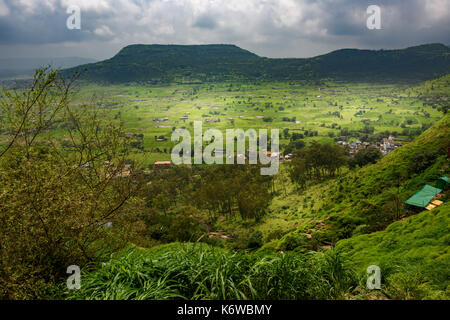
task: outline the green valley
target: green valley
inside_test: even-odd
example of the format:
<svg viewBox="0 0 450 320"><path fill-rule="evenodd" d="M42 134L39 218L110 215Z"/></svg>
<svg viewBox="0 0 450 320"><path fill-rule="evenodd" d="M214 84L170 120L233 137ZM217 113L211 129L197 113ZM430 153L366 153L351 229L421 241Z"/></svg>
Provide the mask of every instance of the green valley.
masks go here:
<svg viewBox="0 0 450 320"><path fill-rule="evenodd" d="M111 59L66 70L37 69L34 79L10 84L1 92L0 169L0 299L188 299L192 300L271 299L450 299L449 213L449 178L450 122L449 108L450 80L449 47L437 43L397 50L340 50L310 59L268 59L231 45L178 46L172 45L134 45L125 47ZM280 130L279 171L274 175L260 175L261 164L204 164L175 165L172 160L172 132L184 128L192 135L195 122L201 122L204 129ZM405 201L427 185L440 188L423 206L409 206ZM381 288L374 290L367 286L367 267L375 265L381 270ZM82 268L81 288L67 288L67 266ZM71 79L74 71L81 74Z"/></svg>

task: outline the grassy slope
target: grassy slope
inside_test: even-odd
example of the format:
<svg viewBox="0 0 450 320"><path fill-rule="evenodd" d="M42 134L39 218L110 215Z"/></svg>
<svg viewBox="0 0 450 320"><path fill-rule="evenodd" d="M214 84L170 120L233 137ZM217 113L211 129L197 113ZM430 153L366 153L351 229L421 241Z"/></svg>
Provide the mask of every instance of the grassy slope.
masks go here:
<svg viewBox="0 0 450 320"><path fill-rule="evenodd" d="M313 185L299 195L291 191L293 186L287 183L287 194L275 198L271 206L271 212L260 223L249 226L264 231L265 236L277 226L286 231L297 228L279 240L269 243L264 249L278 249L286 247L286 243L303 246L301 252L311 247L311 242L331 239L348 238L336 242L337 250L363 275L368 265L375 264L381 266L383 295L393 298L449 298L448 270L450 265L449 246L449 221L450 205L446 203L433 211L425 211L390 224L390 220L379 219L388 208L389 198L397 189L396 173L403 172L400 178L399 196L402 202L426 183L433 184L436 178L450 171L445 155L450 139L450 115L447 115L415 140L385 157L377 163L345 174L342 178ZM295 268L291 268L289 259L285 261L279 253L260 252L249 255L201 244L195 252L174 242L173 244L139 250L138 256L121 254L98 270L88 274L83 291L79 292L71 298L161 298L176 298L182 289L177 274L182 274L190 287L189 291L182 292L182 296L190 298L245 298L241 294L256 298L263 298L264 293L290 282L293 276L301 275L295 285L288 287L291 293L310 290L308 294L301 296L292 293L288 298L320 298L322 290L330 290L330 282L311 287L311 283L326 279L327 265L313 278L301 271L314 265L314 260L307 262L294 262ZM407 167L414 153L421 150L433 150L441 152L426 169L418 173L408 173ZM242 273L250 277L260 285L258 292L251 294L251 289L242 282ZM220 225L235 229L239 221ZM279 279L279 283L260 283L264 279ZM266 298L286 297L282 291ZM304 254L288 253L288 257L302 258ZM260 264L265 265L266 269L253 273ZM271 278L269 274L283 275L283 279ZM312 234L313 240L308 240L305 236L306 232ZM333 250L324 250L325 255L332 255ZM344 297L342 295L322 296L328 298ZM351 298L369 298L363 294ZM342 280L344 284L351 276L347 275ZM200 274L206 282L197 281ZM305 277L312 282L305 283L301 277ZM242 269L230 267L243 264ZM296 272L280 273L291 269ZM372 228L384 230L372 232ZM354 286L358 281L352 280Z"/></svg>
<svg viewBox="0 0 450 320"><path fill-rule="evenodd" d="M107 262L84 274L82 290L73 290L68 294L71 299L175 299L179 298L196 299L377 299L391 298L398 299L449 299L449 289L448 269L450 265L449 245L450 205L444 204L439 208L416 215L392 224L384 231L358 236L338 242L336 250L327 250L321 253L249 253L244 251L236 252L200 243L173 243L146 249L124 250L115 255ZM380 266L382 274L382 292L370 292L365 289L365 269L372 264Z"/></svg>
<svg viewBox="0 0 450 320"><path fill-rule="evenodd" d="M445 290L449 283L448 271L450 266L450 203L445 203L440 207L427 212L427 210L403 220L391 224L383 231L362 235L339 241L335 247L346 253L347 258L362 271L370 265L377 265L384 269L400 268L415 269L441 288Z"/></svg>
<svg viewBox="0 0 450 320"><path fill-rule="evenodd" d="M167 299L184 297L190 299L333 299L339 298L362 299L384 298L405 299L434 299L449 298L449 287L448 270L450 265L449 244L449 221L450 205L446 203L430 212L425 211L389 225L385 230L351 237L337 242L337 250L327 250L317 253L306 253L290 252L283 254L264 251L249 254L244 251L234 251L202 244L171 244L129 252L118 253L107 262L85 274L82 291L70 292L70 298L95 299ZM396 170L406 165L409 158L416 149L426 148L437 149L449 138L449 114L413 142L399 149L376 164L357 170L363 178L364 183L384 185L389 178L384 169L389 168ZM443 172L443 161L439 159L423 173L410 177L402 183L402 193L409 194L426 181L430 181ZM365 269L372 264L380 266L382 274L382 292L375 293L365 290L364 279ZM359 212L348 200L362 185L347 185L347 196L340 204L342 218L357 214L357 218L364 219ZM378 192L365 196L367 201L379 202ZM312 187L305 194L316 193L321 190L321 183ZM294 234L301 234L298 230L280 240L278 245ZM326 227L336 220L324 219ZM324 218L327 211L315 211ZM303 237L302 242L306 245L309 240ZM354 178L355 173L349 173L350 180ZM334 186L328 182L331 194ZM337 215L332 207L331 217Z"/></svg>
<svg viewBox="0 0 450 320"><path fill-rule="evenodd" d="M450 114L446 116L412 142L395 150L376 163L347 174L343 177L334 181L329 193L327 201L322 208L329 217L326 222L329 226L327 231L323 235L331 240L349 237L359 232L365 233L382 229L391 221L386 212L392 211L393 197L398 195L401 205L408 198L422 187L426 183L433 185L436 179L445 174L449 175L449 167L446 158L447 149L450 145ZM418 152L425 150L433 151L438 154L426 170L416 173L409 172L408 166L414 165L414 155ZM401 208L402 214L405 208Z"/></svg>
<svg viewBox="0 0 450 320"><path fill-rule="evenodd" d="M399 210L400 216L405 217L404 201L421 188L426 183L433 185L437 178L450 172L446 154L450 139L450 115L447 115L433 126L412 142L392 152L376 163L353 171L349 171L338 178L313 185L299 193L293 191L293 186L287 183L287 195L283 192L272 201L269 214L258 224L250 225L254 229L263 231L265 238L274 230L280 230L280 234L287 234L279 240L275 240L266 244L262 249L282 250L286 249L286 241L290 242L289 247L302 246L309 249L316 249L321 246L360 234L382 230L398 218L394 216L395 206L392 198L398 196L401 205ZM437 151L437 157L433 159L427 169L417 173L408 173L408 167L415 153L424 150ZM229 230L238 230L237 222L221 224ZM286 176L277 180L280 184L287 180ZM307 233L313 237L310 241L305 240Z"/></svg>
<svg viewBox="0 0 450 320"><path fill-rule="evenodd" d="M249 253L244 251L236 252L199 243L174 243L153 248L123 251L115 255L107 262L84 274L81 289L68 291L68 298L73 299L172 299L180 298L197 300L202 299L326 299L346 298L350 293L351 289L360 286L359 278L351 268L347 268L341 256L335 251L302 255L273 253L269 254Z"/></svg>

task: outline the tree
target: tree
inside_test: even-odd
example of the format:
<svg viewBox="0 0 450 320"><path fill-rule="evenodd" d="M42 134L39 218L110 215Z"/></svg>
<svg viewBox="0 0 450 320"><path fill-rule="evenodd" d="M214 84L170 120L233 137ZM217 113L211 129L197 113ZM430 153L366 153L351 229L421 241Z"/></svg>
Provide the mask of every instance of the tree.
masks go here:
<svg viewBox="0 0 450 320"><path fill-rule="evenodd" d="M289 169L289 173L291 181L296 184L299 188L304 188L306 184L307 180L307 174L306 159L300 157L296 157L298 158L294 158L291 162L291 165Z"/></svg>
<svg viewBox="0 0 450 320"><path fill-rule="evenodd" d="M333 176L340 171L340 168L347 163L347 159L344 148L339 145L331 143L320 144L320 143L313 141L309 146L301 150L295 151L294 159L291 163L290 169L289 171L291 180L299 186L303 188L308 180L321 179Z"/></svg>
<svg viewBox="0 0 450 320"><path fill-rule="evenodd" d="M237 196L237 202L240 214L242 219L248 219L253 218L257 220L261 218L265 213L265 211L268 206L270 202L270 198L268 194L268 190L264 186L258 185L253 186L254 189L241 190Z"/></svg>
<svg viewBox="0 0 450 320"><path fill-rule="evenodd" d="M359 150L355 155L354 160L357 165L361 167L366 165L370 163L374 163L382 157L382 153L381 152L377 147L373 146L368 146L367 148Z"/></svg>
<svg viewBox="0 0 450 320"><path fill-rule="evenodd" d="M424 149L418 151L413 154L408 162L408 172L412 174L413 173L418 173L423 172L427 168L434 162L438 155L437 151L432 150Z"/></svg>
<svg viewBox="0 0 450 320"><path fill-rule="evenodd" d="M174 241L197 241L205 232L205 228L202 226L200 221L195 218L197 210L191 206L185 206L180 208L178 212L172 221L169 232L169 237Z"/></svg>
<svg viewBox="0 0 450 320"><path fill-rule="evenodd" d="M288 145L284 148L284 152L287 154L294 152L301 149L305 147L305 142L302 140L291 140Z"/></svg>
<svg viewBox="0 0 450 320"><path fill-rule="evenodd" d="M139 206L139 201L133 198L134 192L138 187L139 178L126 163L128 142L122 129L113 122L102 116L97 104L73 107L70 103L73 81L60 78L56 72L43 69L36 72L29 90L9 91L3 88L1 106L1 125L9 138L0 152L0 183L2 189L0 199L0 298L40 298L48 296L54 284L67 276L65 272L68 266L75 264L81 267L102 252L123 245L118 234L126 235L132 225L126 213L131 206ZM117 233L113 234L104 224L111 221Z"/></svg>

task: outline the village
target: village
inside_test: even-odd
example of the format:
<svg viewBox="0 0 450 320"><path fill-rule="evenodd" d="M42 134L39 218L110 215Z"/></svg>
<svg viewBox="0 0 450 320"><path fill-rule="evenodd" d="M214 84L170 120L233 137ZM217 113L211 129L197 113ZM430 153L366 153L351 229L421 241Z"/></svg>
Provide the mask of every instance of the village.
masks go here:
<svg viewBox="0 0 450 320"><path fill-rule="evenodd" d="M349 153L351 157L355 155L358 151L366 148L370 146L374 146L379 149L383 156L387 155L389 153L402 145L406 140L401 138L396 138L392 136L387 137L389 138L384 138L374 144L369 142L361 142L359 139L354 142L348 142L340 140L336 142L341 145L349 147Z"/></svg>
<svg viewBox="0 0 450 320"><path fill-rule="evenodd" d="M405 139L399 138L395 138L392 136L387 137L389 138L384 138L376 143L364 142L357 140L354 142L348 142L340 140L336 142L340 145L348 147L348 152L351 159L358 151L368 148L370 146L374 146L379 149L382 155L384 156L388 154L394 150L402 145L405 141ZM267 151L266 156L272 159L278 157L279 161L291 161L294 157L294 153L272 152ZM170 161L158 161L154 163L155 167L167 168L170 167L171 163ZM236 155L238 159L247 159L246 155L239 153ZM217 154L225 154L225 149L216 149L215 152ZM161 136L156 140L159 142L168 141L165 137ZM249 150L247 148L247 155Z"/></svg>

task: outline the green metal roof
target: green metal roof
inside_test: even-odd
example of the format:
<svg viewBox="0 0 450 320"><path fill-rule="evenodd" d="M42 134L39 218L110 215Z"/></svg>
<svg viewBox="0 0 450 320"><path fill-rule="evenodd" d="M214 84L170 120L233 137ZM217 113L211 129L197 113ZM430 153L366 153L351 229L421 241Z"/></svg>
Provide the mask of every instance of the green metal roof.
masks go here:
<svg viewBox="0 0 450 320"><path fill-rule="evenodd" d="M444 177L440 177L439 180L443 180L447 182L448 183L450 183L450 178L446 176L442 176Z"/></svg>
<svg viewBox="0 0 450 320"><path fill-rule="evenodd" d="M442 189L440 189L433 187L429 185L425 185L421 190L416 193L406 201L407 204L419 207L425 207L435 196L441 192L442 192Z"/></svg>

